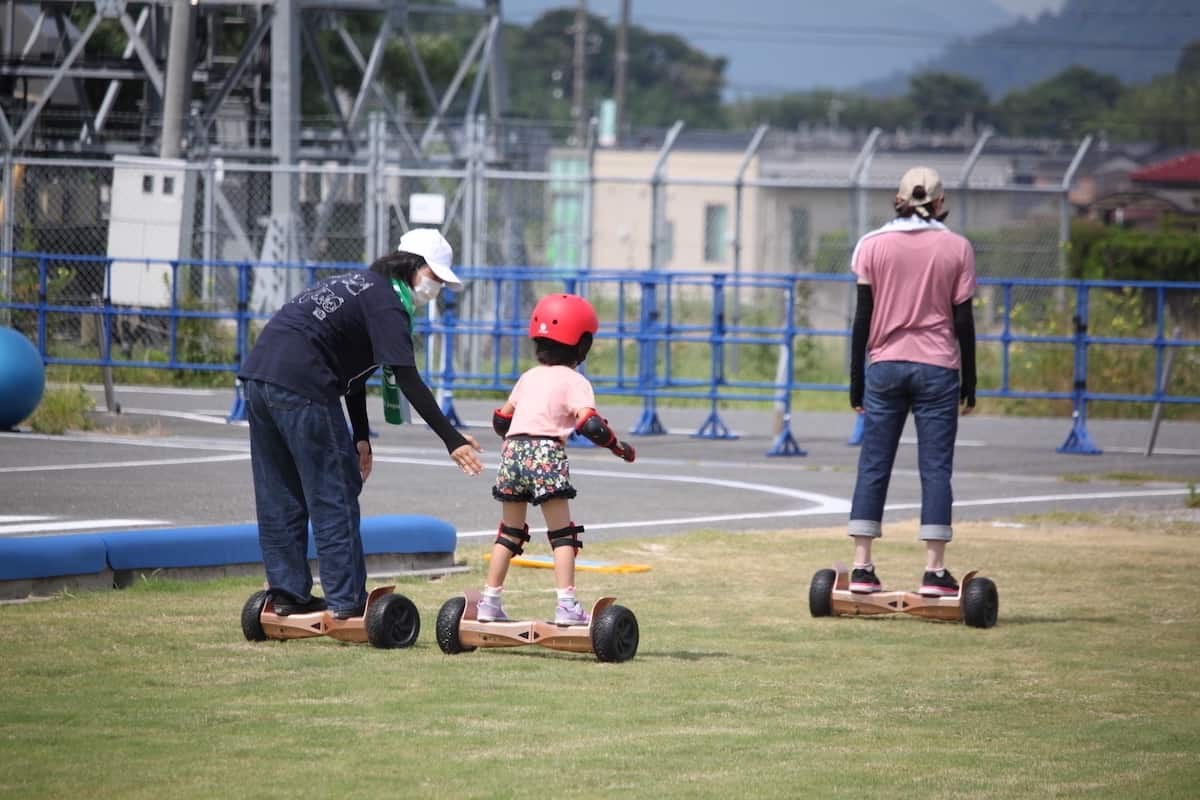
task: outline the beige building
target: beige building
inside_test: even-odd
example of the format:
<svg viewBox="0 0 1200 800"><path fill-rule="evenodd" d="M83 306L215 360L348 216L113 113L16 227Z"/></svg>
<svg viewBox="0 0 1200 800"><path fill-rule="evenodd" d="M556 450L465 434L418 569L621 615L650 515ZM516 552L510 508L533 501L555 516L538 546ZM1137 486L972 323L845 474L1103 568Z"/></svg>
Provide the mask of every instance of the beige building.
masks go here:
<svg viewBox="0 0 1200 800"><path fill-rule="evenodd" d="M734 184L743 155L739 152L676 151L668 158L659 191L661 216L658 244L653 255L658 267L666 270L729 272L735 267L733 254L737 197ZM630 269L650 267L654 167L659 156L655 150L598 150L594 162L592 266L596 268ZM742 204L744 241L755 240L758 194L744 188ZM752 259L743 252L743 264Z"/></svg>
<svg viewBox="0 0 1200 800"><path fill-rule="evenodd" d="M859 152L851 149L801 150L764 149L748 161L741 196L741 259L734 259L738 232L738 195L735 185L745 151L688 149L680 147L666 157L659 187L660 217L658 246L651 247L653 180L659 151L651 149L601 149L595 153L593 170L591 267L598 269L642 269L650 267L652 257L659 269L694 272L838 272L848 268L848 248L858 236L890 219L895 188L903 172L916 163L934 167L943 176L952 216L948 223L958 230L992 231L1016 224L1056 224L1060 197L1053 186L1034 186L1034 177L1022 175L1020 159L1004 154L985 154L974 164L967 187L960 186L968 154L964 151L935 150L876 153L865 170L862 192L852 190L851 177Z"/></svg>

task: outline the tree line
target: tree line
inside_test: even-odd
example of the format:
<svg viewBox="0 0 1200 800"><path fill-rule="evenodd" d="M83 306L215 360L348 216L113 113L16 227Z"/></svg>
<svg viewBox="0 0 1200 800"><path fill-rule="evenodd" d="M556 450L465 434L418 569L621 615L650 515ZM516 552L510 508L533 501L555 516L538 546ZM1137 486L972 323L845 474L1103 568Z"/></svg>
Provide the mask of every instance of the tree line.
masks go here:
<svg viewBox="0 0 1200 800"><path fill-rule="evenodd" d="M1083 133L1102 131L1112 140L1145 140L1167 147L1200 147L1200 38L1182 51L1174 71L1143 84L1125 85L1117 77L1074 65L1040 82L993 99L980 81L948 71L928 71L912 76L904 95L883 97L864 92L814 89L730 102L724 101L726 59L708 55L678 36L631 25L628 34L625 119L630 127L664 127L680 119L693 129L743 129L765 123L780 129L825 127L946 132L990 126L1002 135L1078 139ZM506 116L538 122L569 124L573 104L574 10L550 10L527 26L505 24L504 47L508 86ZM478 19L442 14L412 37L433 85L448 85L478 27ZM604 18L588 16L584 108L593 114L603 98L611 97L616 79L616 31ZM385 45L379 81L390 96L401 98L411 116L424 117L434 113L433 101L423 90L419 72L401 37L395 36ZM363 74L332 30L318 30L314 37L324 55L335 92L352 99ZM198 40L214 37L210 51L231 64L249 33L248 24L226 25L231 14L218 7L206 10L212 23L198 26ZM334 115L311 58L303 58L301 111L306 121ZM381 21L379 13L360 11L343 14L345 29L365 53ZM126 36L116 20L106 20L88 46L93 55L114 57L125 48ZM115 109L143 116L148 101L145 92L127 81ZM232 94L247 94L256 105L269 98L268 60L258 59L268 81L244 81ZM221 64L211 64L208 84L193 86L193 101L202 103L219 84ZM100 103L106 84L91 80L87 88L93 108ZM95 10L80 5L70 13L79 25ZM461 96L451 115L466 102Z"/></svg>

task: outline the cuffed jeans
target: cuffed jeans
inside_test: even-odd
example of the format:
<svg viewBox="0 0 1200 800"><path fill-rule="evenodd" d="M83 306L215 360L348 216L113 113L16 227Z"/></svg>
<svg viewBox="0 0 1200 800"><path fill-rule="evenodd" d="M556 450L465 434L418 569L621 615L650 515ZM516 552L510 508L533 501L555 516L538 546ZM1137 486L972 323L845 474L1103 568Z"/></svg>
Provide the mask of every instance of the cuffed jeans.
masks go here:
<svg viewBox="0 0 1200 800"><path fill-rule="evenodd" d="M914 362L887 361L871 364L865 372L865 416L857 476L848 530L851 536L880 536L883 512L899 440L910 409L915 422L918 441L918 466L922 491L920 540L948 540L952 538L951 516L952 502L951 477L958 420L959 374L957 370Z"/></svg>
<svg viewBox="0 0 1200 800"><path fill-rule="evenodd" d="M358 499L362 486L357 456L339 401L320 403L274 384L248 379L243 386L249 428L260 545L269 587L302 602L310 596L313 582L307 556L308 527L311 520L322 586L328 606L334 610L359 610L366 602L366 568L361 537Z"/></svg>

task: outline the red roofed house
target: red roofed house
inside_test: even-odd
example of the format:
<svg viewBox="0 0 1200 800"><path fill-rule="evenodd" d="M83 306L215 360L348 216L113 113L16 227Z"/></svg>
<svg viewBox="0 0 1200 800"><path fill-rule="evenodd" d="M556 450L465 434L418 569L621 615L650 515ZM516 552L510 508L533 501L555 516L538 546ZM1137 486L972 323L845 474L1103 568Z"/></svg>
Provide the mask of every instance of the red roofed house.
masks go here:
<svg viewBox="0 0 1200 800"><path fill-rule="evenodd" d="M1129 183L1119 191L1098 198L1092 206L1092 215L1108 223L1140 228L1160 228L1164 222L1175 228L1200 232L1200 151L1194 151L1169 159L1148 164L1128 172Z"/></svg>

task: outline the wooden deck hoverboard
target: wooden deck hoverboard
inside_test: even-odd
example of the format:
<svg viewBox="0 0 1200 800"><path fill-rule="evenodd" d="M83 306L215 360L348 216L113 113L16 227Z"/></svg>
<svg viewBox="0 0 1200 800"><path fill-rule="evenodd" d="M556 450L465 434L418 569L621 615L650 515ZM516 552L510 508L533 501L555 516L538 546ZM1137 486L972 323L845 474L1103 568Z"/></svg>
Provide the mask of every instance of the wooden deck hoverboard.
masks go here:
<svg viewBox="0 0 1200 800"><path fill-rule="evenodd" d="M495 622L480 622L477 618L477 609L480 598L479 591L472 590L446 601L439 611L436 626L437 641L443 652L451 655L481 648L537 645L551 649L581 653L594 653L598 660L606 662L622 662L634 658L639 642L638 622L632 611L615 603L614 597L601 597L592 608L590 624L581 625L559 625L549 621L534 620Z"/></svg>
<svg viewBox="0 0 1200 800"><path fill-rule="evenodd" d="M973 627L990 628L996 624L999 606L998 593L994 582L972 570L963 577L958 595L943 597L929 597L908 591L885 591L873 593L849 592L849 570L844 564L836 563L833 569L823 569L815 572L810 587L809 604L812 617L837 616L853 616L904 613L935 620L961 622Z"/></svg>
<svg viewBox="0 0 1200 800"><path fill-rule="evenodd" d="M272 596L266 591L255 592L244 604L241 619L243 633L248 641L282 640L326 636L345 642L368 643L378 648L408 648L416 642L420 629L420 616L415 604L406 596L394 593L394 586L383 586L370 591L363 616L339 620L328 610L283 616L275 613Z"/></svg>

